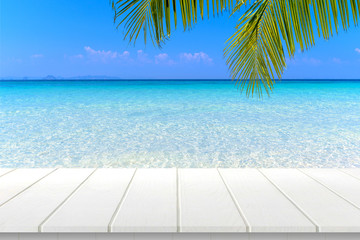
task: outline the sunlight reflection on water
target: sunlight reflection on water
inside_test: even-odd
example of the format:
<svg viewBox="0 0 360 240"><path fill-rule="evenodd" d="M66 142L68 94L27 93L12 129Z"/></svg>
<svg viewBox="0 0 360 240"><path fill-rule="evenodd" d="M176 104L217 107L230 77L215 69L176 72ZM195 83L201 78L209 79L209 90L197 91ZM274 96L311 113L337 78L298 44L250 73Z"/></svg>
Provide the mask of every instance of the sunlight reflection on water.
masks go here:
<svg viewBox="0 0 360 240"><path fill-rule="evenodd" d="M196 82L160 81L143 82L117 81L82 81L70 82L0 82L0 167L198 167L360 167L360 82L282 82L277 84L270 98L266 96L262 99L249 99L239 93L231 82L223 81Z"/></svg>

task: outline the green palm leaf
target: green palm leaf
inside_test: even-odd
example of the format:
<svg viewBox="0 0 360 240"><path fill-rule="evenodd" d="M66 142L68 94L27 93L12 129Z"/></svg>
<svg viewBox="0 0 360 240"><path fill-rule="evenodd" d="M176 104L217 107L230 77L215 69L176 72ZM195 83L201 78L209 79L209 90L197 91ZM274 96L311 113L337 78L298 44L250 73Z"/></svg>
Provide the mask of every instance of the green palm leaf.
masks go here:
<svg viewBox="0 0 360 240"><path fill-rule="evenodd" d="M213 15L226 11L238 12L244 4L252 3L251 7L242 15L236 27L236 32L230 37L224 50L232 77L241 91L245 89L247 96L257 94L261 96L264 90L268 95L274 87L274 79L280 79L286 67L286 57L284 46L285 44L288 57L293 57L297 46L303 51L315 45L315 32L320 37L328 39L342 27L345 31L349 28L351 20L357 25L360 14L360 0L235 0L170 0L120 0L111 2L115 13L114 21L117 22L117 27L123 25L125 30L125 38L129 38L130 42L135 42L142 31L145 43L149 35L155 45L161 46L171 35L171 25L177 26L178 13L180 14L184 30L189 29L198 21L198 14L202 20L206 11L209 18L211 10Z"/></svg>
<svg viewBox="0 0 360 240"><path fill-rule="evenodd" d="M227 42L227 46L224 53L228 57L227 62L231 70L232 76L241 90L246 89L247 95L262 94L263 89L269 94L273 87L275 77L280 79L286 67L285 54L282 44L286 45L287 52L289 57L293 57L295 52L295 47L297 43L302 51L315 45L314 27L316 27L318 36L327 39L333 35L334 29L337 34L339 27L339 18L343 29L347 30L350 24L350 10L355 25L357 26L360 7L360 0L256 0L247 12L239 19L239 23L236 27L236 31Z"/></svg>
<svg viewBox="0 0 360 240"><path fill-rule="evenodd" d="M209 17L211 10L213 15L226 11L231 11L233 7L243 5L250 0L239 0L236 2L232 0L213 0L204 2L204 0L117 0L119 1L112 0L112 7L115 13L114 20L118 29L122 24L125 30L124 38L128 38L130 42L135 42L140 33L143 32L144 39L145 43L149 36L154 43L159 46L171 35L171 25L177 27L178 16L180 13L180 16L184 30L191 29L192 25L198 21L199 14L202 20L204 16L204 12L207 12L207 16Z"/></svg>

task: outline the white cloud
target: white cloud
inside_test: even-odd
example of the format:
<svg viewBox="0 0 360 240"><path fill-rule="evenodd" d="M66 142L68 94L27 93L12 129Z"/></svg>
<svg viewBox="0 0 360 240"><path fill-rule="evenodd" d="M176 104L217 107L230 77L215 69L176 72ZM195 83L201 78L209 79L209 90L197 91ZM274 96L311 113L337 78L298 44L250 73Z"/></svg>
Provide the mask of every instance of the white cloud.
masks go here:
<svg viewBox="0 0 360 240"><path fill-rule="evenodd" d="M107 50L109 51L101 50L95 50L88 46L85 46L84 49L85 51L91 59L95 61L99 60L105 62L112 60L119 59L124 59L129 57L130 56L130 52L126 51L119 53L117 51L113 51ZM78 58L82 58L82 54L77 54Z"/></svg>
<svg viewBox="0 0 360 240"><path fill-rule="evenodd" d="M137 57L139 62L144 63L152 63L152 60L148 58L148 54L144 53L143 50L138 50L137 53Z"/></svg>
<svg viewBox="0 0 360 240"><path fill-rule="evenodd" d="M45 56L42 54L34 54L30 57L33 58L41 58Z"/></svg>
<svg viewBox="0 0 360 240"><path fill-rule="evenodd" d="M202 62L207 64L211 64L213 61L213 59L209 57L206 53L202 52L197 52L199 53L182 53L180 56L181 59L186 61L187 62Z"/></svg>
<svg viewBox="0 0 360 240"><path fill-rule="evenodd" d="M332 61L335 63L340 64L342 63L341 59L335 57L333 59L332 57Z"/></svg>
<svg viewBox="0 0 360 240"><path fill-rule="evenodd" d="M171 65L175 64L175 61L171 60L173 59L170 59L168 54L166 53L161 53L157 55L155 55L154 59L155 57L155 63L158 64L164 64Z"/></svg>
<svg viewBox="0 0 360 240"><path fill-rule="evenodd" d="M298 66L303 65L307 65L318 66L322 64L323 62L322 60L315 58L309 57L311 58L305 57L300 58L295 55L294 57L290 58L286 58L286 64L291 65L296 65ZM333 61L340 60L335 58L331 60Z"/></svg>
<svg viewBox="0 0 360 240"><path fill-rule="evenodd" d="M125 51L119 56L122 57L129 57L130 56L130 52L129 51Z"/></svg>
<svg viewBox="0 0 360 240"><path fill-rule="evenodd" d="M111 59L116 58L118 53L116 52L101 50L95 50L88 46L85 46L84 48L87 53L92 56L100 58L103 60L107 59Z"/></svg>
<svg viewBox="0 0 360 240"><path fill-rule="evenodd" d="M295 56L290 58L286 57L286 64L289 65L294 65L298 64L299 61L297 57Z"/></svg>
<svg viewBox="0 0 360 240"><path fill-rule="evenodd" d="M158 63L162 61L164 61L168 59L168 54L166 53L161 53L155 56L155 62Z"/></svg>
<svg viewBox="0 0 360 240"><path fill-rule="evenodd" d="M76 55L72 56L74 58L78 59L82 59L85 57L81 54Z"/></svg>
<svg viewBox="0 0 360 240"><path fill-rule="evenodd" d="M355 48L355 51L358 53L360 53L360 49L359 48Z"/></svg>
<svg viewBox="0 0 360 240"><path fill-rule="evenodd" d="M9 62L14 63L22 63L23 61L23 60L19 58L12 57L8 59Z"/></svg>
<svg viewBox="0 0 360 240"><path fill-rule="evenodd" d="M177 64L178 60L173 60L168 53L160 53L156 55L152 55L150 56L141 49L136 51L135 55L131 55L129 51L120 52L108 50L98 50L94 49L89 46L85 46L84 49L85 53L70 56L64 55L65 58L72 60L86 60L92 62L114 63L118 63L120 64L124 63L129 64L149 64L168 65L172 65ZM203 52L198 52L194 53L183 53L179 55L180 61L191 63L198 63L211 64L213 63L213 59L209 57L209 55Z"/></svg>
<svg viewBox="0 0 360 240"><path fill-rule="evenodd" d="M314 58L308 58L304 57L306 58L302 58L302 61L307 64L311 65L315 65L316 66L321 64L322 62L321 60Z"/></svg>

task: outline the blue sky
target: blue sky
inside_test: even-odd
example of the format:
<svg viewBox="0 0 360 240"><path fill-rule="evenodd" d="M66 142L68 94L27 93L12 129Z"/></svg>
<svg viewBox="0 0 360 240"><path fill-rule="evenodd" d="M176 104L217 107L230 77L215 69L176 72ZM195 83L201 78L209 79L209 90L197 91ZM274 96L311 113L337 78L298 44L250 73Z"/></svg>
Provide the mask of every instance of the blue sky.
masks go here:
<svg viewBox="0 0 360 240"><path fill-rule="evenodd" d="M190 31L184 32L180 27L173 33L171 38L161 50L150 44L144 46L141 37L135 46L123 40L123 29L116 30L113 21L113 13L107 0L94 0L82 1L64 0L60 1L50 0L30 0L4 1L0 0L0 77L41 77L51 75L65 77L96 75L112 76L126 79L147 78L181 78L218 79L229 78L229 72L222 54L226 39L233 33L239 15L229 18L229 14L201 21ZM360 29L352 26L348 32L343 32L327 41L318 38L316 47L304 53L298 52L293 60L289 60L287 69L282 78L360 78Z"/></svg>

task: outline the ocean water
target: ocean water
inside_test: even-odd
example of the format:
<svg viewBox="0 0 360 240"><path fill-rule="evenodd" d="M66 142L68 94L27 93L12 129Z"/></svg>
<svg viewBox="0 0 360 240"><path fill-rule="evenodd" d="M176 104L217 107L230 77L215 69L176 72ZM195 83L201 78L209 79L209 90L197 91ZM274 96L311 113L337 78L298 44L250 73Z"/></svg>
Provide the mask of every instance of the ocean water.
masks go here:
<svg viewBox="0 0 360 240"><path fill-rule="evenodd" d="M239 92L231 81L0 81L0 167L341 167L360 167L360 81L338 81L283 81L277 83L271 97L255 98L248 98Z"/></svg>

